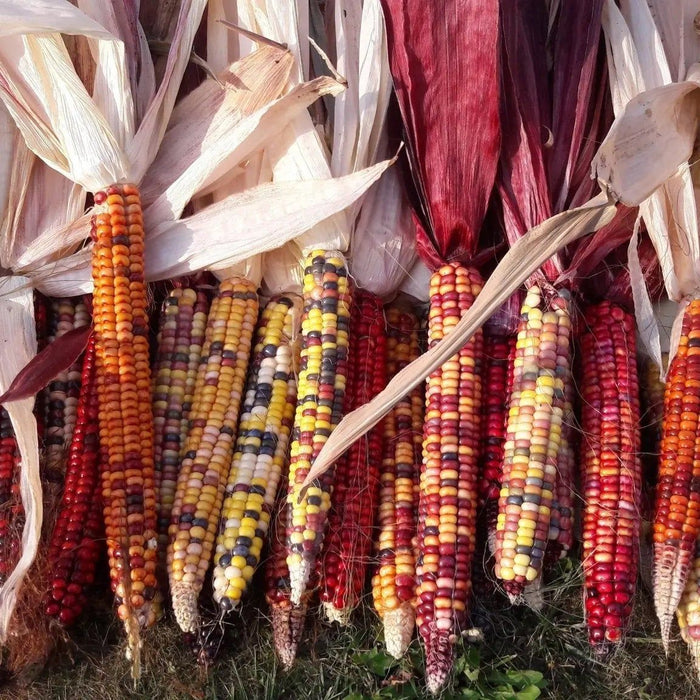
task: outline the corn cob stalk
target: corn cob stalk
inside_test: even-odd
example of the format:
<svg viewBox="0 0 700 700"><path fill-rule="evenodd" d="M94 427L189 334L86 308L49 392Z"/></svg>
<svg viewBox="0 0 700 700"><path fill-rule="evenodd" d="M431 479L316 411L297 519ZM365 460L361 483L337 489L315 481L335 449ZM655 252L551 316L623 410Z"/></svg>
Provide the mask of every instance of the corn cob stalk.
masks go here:
<svg viewBox="0 0 700 700"><path fill-rule="evenodd" d="M153 372L154 453L155 475L155 489L157 494L159 554L159 577L163 579L166 572L166 552L170 519L174 499L182 448L186 438L195 382L203 345L207 319L208 301L204 292L185 287L180 287L172 290L163 303L157 343L157 351Z"/></svg>
<svg viewBox="0 0 700 700"><path fill-rule="evenodd" d="M588 307L585 314L586 326L580 338L582 354L582 476L584 500L583 525L583 560L585 583L585 607L590 643L600 651L620 642L631 613L637 576L640 519L641 469L639 450L639 390L637 376L635 326L634 317L609 301Z"/></svg>
<svg viewBox="0 0 700 700"><path fill-rule="evenodd" d="M534 581L540 574L549 533L551 508L555 492L566 400L566 385L570 372L570 320L567 294L563 292L552 294L547 308L543 309L543 294L536 285L528 291L523 307L516 348L513 381L504 454L503 481L500 495L496 537L495 572L512 600L517 600L527 583Z"/></svg>
<svg viewBox="0 0 700 700"><path fill-rule="evenodd" d="M695 548L693 564L680 602L676 612L682 638L686 643L695 664L696 672L700 676L700 539L697 540Z"/></svg>
<svg viewBox="0 0 700 700"><path fill-rule="evenodd" d="M417 581L417 624L426 649L426 680L430 692L436 693L446 680L452 665L452 646L466 622L471 585L471 566L475 549L478 490L478 460L481 412L483 337L479 330L460 352L431 374L427 382L419 511ZM473 302L482 287L481 277L476 271L451 263L442 267L432 275L430 289L429 341L432 345L449 333Z"/></svg>
<svg viewBox="0 0 700 700"><path fill-rule="evenodd" d="M47 568L51 577L46 605L46 614L57 618L65 625L71 625L83 610L86 600L86 588L93 583L100 550L99 540L102 530L101 514L102 504L99 491L100 456L105 454L100 450L99 440L98 399L95 389L95 335L89 341L84 357L76 423L69 451L63 495L57 514L56 523L49 543Z"/></svg>
<svg viewBox="0 0 700 700"><path fill-rule="evenodd" d="M7 411L0 405L0 584L2 584L16 562L19 555L19 549L22 529L23 513L18 485L19 481L20 456L13 428Z"/></svg>
<svg viewBox="0 0 700 700"><path fill-rule="evenodd" d="M341 417L345 398L351 296L344 257L340 252L315 250L306 258L303 288L302 340L296 412L291 447L288 498L290 508L287 530L288 563L291 591L291 600L294 605L300 605L311 578L322 543L335 472L332 468L310 486L300 499L300 489L316 456Z"/></svg>
<svg viewBox="0 0 700 700"><path fill-rule="evenodd" d="M348 624L350 615L361 599L372 542L372 531L378 490L383 428L380 421L371 431L354 443L337 464L334 487L334 502L329 512L328 527L321 563L321 588L320 597L327 619L343 625ZM350 335L354 341L350 349L345 410L352 410L372 399L385 387L387 377L385 320L381 300L373 294L359 289L355 292L351 314Z"/></svg>
<svg viewBox="0 0 700 700"><path fill-rule="evenodd" d="M387 651L396 658L401 658L410 644L415 623L416 551L417 517L424 408L424 388L419 386L395 405L384 420L384 442L377 519L376 549L378 562L372 581L372 592L375 609L382 620ZM420 355L418 320L414 314L395 305L386 308L387 348L387 374L391 378Z"/></svg>
<svg viewBox="0 0 700 700"><path fill-rule="evenodd" d="M125 624L134 678L140 675L140 630L155 622L157 611L153 603L157 591L156 572L157 524L153 456L153 425L150 395L151 384L149 361L147 301L143 269L144 234L139 192L133 185L119 183L94 194L97 214L93 217L92 234L94 241L92 270L94 285L93 304L100 444L106 445L107 464L103 464L102 491L111 583L117 599L119 617Z"/></svg>
<svg viewBox="0 0 700 700"><path fill-rule="evenodd" d="M700 445L698 439L698 413L700 409L700 394L697 389L700 375L700 300L694 298L684 312L678 350L670 365L664 398L664 412L660 462L656 496L653 541L653 584L655 609L660 622L662 639L667 649L672 620L686 584L694 553L695 542L700 532Z"/></svg>
<svg viewBox="0 0 700 700"><path fill-rule="evenodd" d="M308 607L311 596L311 585L305 590L299 605L292 604L289 571L287 563L287 544L286 537L289 505L280 498L270 540L270 549L264 568L265 595L271 617L275 650L284 670L289 670L294 662L303 631ZM314 584L315 575L314 571L311 583Z"/></svg>
<svg viewBox="0 0 700 700"><path fill-rule="evenodd" d="M513 358L515 350L515 338L498 329L491 329L487 326L484 330L484 386L489 387L482 400L481 444L482 474L480 484L480 505L483 507L489 545L492 552L495 548L495 535L498 512L498 502L501 486L503 460L508 408L513 372Z"/></svg>
<svg viewBox="0 0 700 700"><path fill-rule="evenodd" d="M247 590L259 562L283 472L287 468L289 440L293 424L297 390L294 372L295 360L292 341L296 334L297 311L291 298L283 296L271 299L266 305L257 328L257 341L249 374L233 460L218 528L213 579L214 599L225 613L236 607Z"/></svg>
<svg viewBox="0 0 700 700"><path fill-rule="evenodd" d="M258 310L258 300L254 284L243 278L234 277L221 283L210 309L189 419L191 425L182 453L182 459L172 511L167 552L167 563L173 609L178 624L184 632L196 632L199 625L197 602L211 558L222 501L233 455L233 446Z"/></svg>

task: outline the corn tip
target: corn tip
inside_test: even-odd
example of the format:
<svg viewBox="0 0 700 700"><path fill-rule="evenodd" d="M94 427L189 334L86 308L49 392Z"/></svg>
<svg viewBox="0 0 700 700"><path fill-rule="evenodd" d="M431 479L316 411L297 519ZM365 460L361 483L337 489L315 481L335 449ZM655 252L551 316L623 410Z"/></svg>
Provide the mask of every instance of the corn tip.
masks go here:
<svg viewBox="0 0 700 700"><path fill-rule="evenodd" d="M415 612L411 603L404 603L396 609L386 611L383 618L384 636L387 652L396 659L402 658L406 652L412 640L415 623Z"/></svg>

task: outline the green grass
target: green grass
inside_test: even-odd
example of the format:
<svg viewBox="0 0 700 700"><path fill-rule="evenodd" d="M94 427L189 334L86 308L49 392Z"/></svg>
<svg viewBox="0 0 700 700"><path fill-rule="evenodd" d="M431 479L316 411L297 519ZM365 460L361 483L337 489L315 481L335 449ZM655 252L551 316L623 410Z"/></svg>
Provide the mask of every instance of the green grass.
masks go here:
<svg viewBox="0 0 700 700"><path fill-rule="evenodd" d="M48 664L41 670L33 669L0 690L0 697L33 700L112 700L157 698L161 700L210 700L222 698L237 700L371 700L424 698L421 647L416 639L400 664L383 652L380 624L367 606L357 612L352 625L344 630L313 618L308 625L297 662L291 672L285 673L275 660L270 627L258 600L250 601L242 614L231 618L218 662L207 670L199 667L171 621L165 620L145 636L144 674L136 688L130 678L121 628L106 600L96 600L81 626L73 632L71 640L61 644ZM528 700L536 697L568 700L683 699L700 695L700 686L684 643L677 636L666 661L648 594L640 589L626 644L608 659L596 658L589 650L581 614L580 571L569 561L547 589L548 607L540 614L524 608L509 606L502 598L485 601L473 609L473 622L484 634L479 643L460 642L457 647L455 672L443 700L484 698Z"/></svg>

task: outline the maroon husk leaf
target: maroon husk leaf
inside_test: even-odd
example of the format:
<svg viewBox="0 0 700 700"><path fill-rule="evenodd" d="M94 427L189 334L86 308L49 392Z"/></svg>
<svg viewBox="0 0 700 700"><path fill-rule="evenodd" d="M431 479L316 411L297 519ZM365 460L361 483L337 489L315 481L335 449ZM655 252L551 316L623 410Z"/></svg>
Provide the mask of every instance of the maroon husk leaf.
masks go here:
<svg viewBox="0 0 700 700"><path fill-rule="evenodd" d="M17 375L6 392L0 398L0 404L27 398L33 396L46 386L59 374L69 369L85 348L92 330L92 326L86 326L68 331L38 353Z"/></svg>
<svg viewBox="0 0 700 700"><path fill-rule="evenodd" d="M515 0L503 0L501 17L502 39L501 101L502 147L496 184L502 204L504 229L509 242L513 244L529 230L551 216L550 198L545 163L545 152L551 121L546 52L548 17L544 3ZM548 280L556 277L561 269L554 257L541 267Z"/></svg>
<svg viewBox="0 0 700 700"><path fill-rule="evenodd" d="M553 146L549 152L548 165L549 183L554 214L567 209L571 193L578 188L574 175L579 172L580 163L585 160L584 151L593 144L587 143L591 109L597 103L596 94L605 82L605 66L598 60L601 41L601 12L604 0L589 0L585 2L561 2L552 30L553 64L554 69L552 93L553 106L552 115Z"/></svg>
<svg viewBox="0 0 700 700"><path fill-rule="evenodd" d="M479 231L486 211L496 172L500 138L498 106L498 26L499 4L496 0L446 0L436 3L419 0L382 0L387 26L391 70L407 134L409 158L416 188L423 201L427 221L417 220L417 249L427 264L433 268L448 260L469 261L477 249Z"/></svg>

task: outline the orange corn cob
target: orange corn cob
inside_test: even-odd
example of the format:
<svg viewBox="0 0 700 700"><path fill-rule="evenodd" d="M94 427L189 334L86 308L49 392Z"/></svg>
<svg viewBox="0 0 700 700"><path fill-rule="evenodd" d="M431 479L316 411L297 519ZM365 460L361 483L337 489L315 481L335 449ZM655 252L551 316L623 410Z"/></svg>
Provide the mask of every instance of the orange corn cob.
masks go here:
<svg viewBox="0 0 700 700"><path fill-rule="evenodd" d="M700 439L698 427L698 415L700 411L700 299L693 299L685 310L678 350L669 368L664 399L664 412L658 482L657 486L653 538L653 584L656 613L660 621L662 640L667 648L674 614L683 593L693 559L695 543L700 531Z"/></svg>
<svg viewBox="0 0 700 700"><path fill-rule="evenodd" d="M540 289L535 285L528 291L522 310L518 333L504 456L503 475L496 535L495 572L512 600L518 600L525 587L540 575L550 530L550 515L556 487L566 403L566 387L570 374L570 321L568 295L564 292L552 292L546 302Z"/></svg>
<svg viewBox="0 0 700 700"><path fill-rule="evenodd" d="M356 441L337 463L334 487L334 502L329 513L327 534L325 540L320 572L321 589L320 596L327 618L343 625L348 623L350 614L360 601L365 581L367 566L372 547L372 532L379 479L383 427L381 421L368 433ZM370 401L384 388L387 379L385 322L381 299L372 294L356 289L351 315L350 334L352 345L350 349L345 410L348 412Z"/></svg>
<svg viewBox="0 0 700 700"><path fill-rule="evenodd" d="M383 459L381 468L376 541L377 565L372 581L372 592L375 609L383 621L384 635L387 651L396 658L403 656L412 638L415 621L416 556L419 488L424 408L424 387L420 385L395 405L385 418L384 425ZM420 355L418 318L414 314L392 304L386 310L387 346L387 372L389 379Z"/></svg>
<svg viewBox="0 0 700 700"><path fill-rule="evenodd" d="M422 466L420 482L420 518L418 532L419 559L417 567L417 625L426 649L426 681L430 691L435 694L447 679L453 660L452 645L467 621L467 605L471 588L471 566L475 548L482 383L483 337L479 330L460 352L431 374L427 382ZM432 345L449 333L473 302L482 287L481 276L475 271L456 264L442 266L431 278L430 292L429 341Z"/></svg>
<svg viewBox="0 0 700 700"><path fill-rule="evenodd" d="M117 599L119 617L125 623L132 662L132 673L136 678L140 673L140 630L155 622L157 610L153 603L157 590L156 575L157 520L154 484L153 439L148 333L147 299L143 265L144 233L139 192L133 185L118 184L94 194L96 213L93 217L92 232L94 243L92 264L94 287L93 304L100 442L106 447L107 464L103 465L102 492L111 582Z"/></svg>
<svg viewBox="0 0 700 700"><path fill-rule="evenodd" d="M639 424L640 411L636 359L635 318L610 302L603 302L587 309L585 316L586 326L580 338L582 354L582 480L584 499L583 524L583 560L585 583L585 607L590 643L599 649L620 642L631 613L637 576L640 522L641 476Z"/></svg>
<svg viewBox="0 0 700 700"><path fill-rule="evenodd" d="M95 389L95 335L88 343L83 362L81 388L77 408L77 419L70 447L63 494L49 546L47 569L51 575L46 611L48 615L56 617L65 625L71 625L83 610L86 600L86 588L93 583L100 550L99 538L102 532L101 512L102 504L99 492L100 455L99 438L98 401Z"/></svg>

